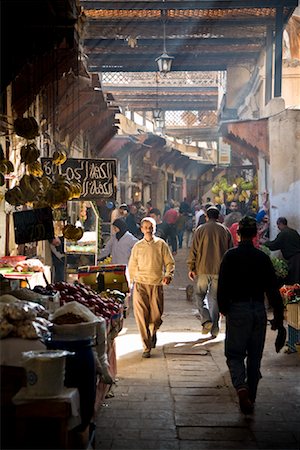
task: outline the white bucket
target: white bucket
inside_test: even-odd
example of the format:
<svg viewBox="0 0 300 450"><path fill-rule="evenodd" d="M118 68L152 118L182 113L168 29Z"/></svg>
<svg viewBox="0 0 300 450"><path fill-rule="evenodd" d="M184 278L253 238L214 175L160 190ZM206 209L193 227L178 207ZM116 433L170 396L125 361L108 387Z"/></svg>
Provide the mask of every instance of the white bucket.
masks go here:
<svg viewBox="0 0 300 450"><path fill-rule="evenodd" d="M72 353L62 350L43 350L39 351L30 351L22 353L24 360L24 365L27 375L27 394L33 397L48 397L60 395L62 392L64 387L65 369L65 360L67 355L71 355Z"/></svg>

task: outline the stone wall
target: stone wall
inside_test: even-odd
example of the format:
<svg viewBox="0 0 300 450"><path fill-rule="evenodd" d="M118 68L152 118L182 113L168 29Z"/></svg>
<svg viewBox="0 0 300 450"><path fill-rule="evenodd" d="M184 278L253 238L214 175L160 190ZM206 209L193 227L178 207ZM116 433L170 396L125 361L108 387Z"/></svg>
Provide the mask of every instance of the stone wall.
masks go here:
<svg viewBox="0 0 300 450"><path fill-rule="evenodd" d="M271 240L277 235L278 231L276 225L276 221L279 216L286 216L289 226L300 232L300 110L291 110L287 109L269 118L270 165L270 198Z"/></svg>

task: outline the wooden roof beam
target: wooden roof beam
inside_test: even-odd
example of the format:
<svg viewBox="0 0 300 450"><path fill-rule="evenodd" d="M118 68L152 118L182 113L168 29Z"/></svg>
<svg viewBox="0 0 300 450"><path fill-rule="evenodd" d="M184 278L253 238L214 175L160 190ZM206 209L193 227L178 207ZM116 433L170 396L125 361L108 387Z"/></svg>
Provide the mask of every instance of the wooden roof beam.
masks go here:
<svg viewBox="0 0 300 450"><path fill-rule="evenodd" d="M162 101L159 101L158 105L154 102L146 101L142 104L134 103L130 102L126 103L127 102L118 102L118 105L128 106L129 110L133 110L142 112L143 111L150 111L154 108L158 106L160 108L164 110L173 111L186 111L190 110L195 111L193 110L200 111L210 111L216 109L216 104L212 103L204 103L200 101L197 103L192 103L182 102L178 103L170 102L166 103Z"/></svg>
<svg viewBox="0 0 300 450"><path fill-rule="evenodd" d="M214 53L208 51L206 55L201 51L194 51L190 56L184 51L179 54L177 49L177 56L173 62L174 66L178 60L182 66L188 61L192 62L195 61L200 61L204 63L208 60L212 62L217 58L225 62L232 59L232 58L239 59L247 58L247 60L257 57L260 52L256 50L252 51L242 52L229 51L225 52L218 50ZM114 63L124 63L124 54L121 48L119 52L111 52L106 55L92 54L89 55L89 65L97 64L108 65ZM151 51L147 53L136 51L132 52L132 54L126 54L126 60L127 64L133 63L136 64L137 62L141 65L150 61L155 63L155 60L162 51L162 48L159 53Z"/></svg>
<svg viewBox="0 0 300 450"><path fill-rule="evenodd" d="M168 46L168 50L174 47L178 52L178 48L184 48L185 49L197 47L213 47L228 46L228 45L236 47L243 46L260 46L265 44L265 36L260 37L247 38L239 38L235 37L229 38L221 38L197 37L193 39L184 37L169 38L167 42ZM84 40L85 52L91 50L94 54L106 51L104 50L111 50L118 49L121 47L127 48L132 51L127 42L122 39L117 39L109 38L105 39L89 38ZM150 47L151 51L155 51L155 48L162 49L163 39L160 37L153 39L138 39L138 48Z"/></svg>
<svg viewBox="0 0 300 450"><path fill-rule="evenodd" d="M104 92L110 92L113 96L124 95L134 95L141 93L147 93L151 95L160 95L165 93L169 93L177 95L184 95L189 94L194 96L198 94L201 96L216 96L218 93L218 89L217 84L214 86L189 86L191 85L183 86L161 86L157 85L149 86L142 86L144 85L136 86L135 85L129 86L123 86L120 84L113 85L109 84L105 84L105 81L102 88Z"/></svg>
<svg viewBox="0 0 300 450"><path fill-rule="evenodd" d="M281 7L296 8L298 5L298 0L201 0L195 1L173 0L159 1L155 0L151 1L144 1L140 0L134 1L123 0L119 1L103 0L101 1L81 0L81 4L85 9L100 10L168 10L172 9L191 10L223 9L258 8L256 9Z"/></svg>

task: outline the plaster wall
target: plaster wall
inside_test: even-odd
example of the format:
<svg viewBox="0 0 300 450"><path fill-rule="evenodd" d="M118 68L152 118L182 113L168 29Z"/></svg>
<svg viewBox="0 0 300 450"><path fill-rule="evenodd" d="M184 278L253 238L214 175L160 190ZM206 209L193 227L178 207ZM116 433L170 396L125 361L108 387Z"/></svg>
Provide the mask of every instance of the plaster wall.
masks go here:
<svg viewBox="0 0 300 450"><path fill-rule="evenodd" d="M233 67L228 67L227 72L227 81L226 104L226 108L235 108L237 100L241 91L249 81L251 74L248 68L239 66Z"/></svg>
<svg viewBox="0 0 300 450"><path fill-rule="evenodd" d="M289 226L300 232L300 110L289 110L287 109L269 118L270 158L270 209L271 231L271 240L277 235L278 231L276 225L276 221L278 217L283 216L287 218Z"/></svg>
<svg viewBox="0 0 300 450"><path fill-rule="evenodd" d="M296 107L300 110L300 63L298 63L296 67L287 67L283 66L282 87L282 97L284 98L286 107L288 108L292 107Z"/></svg>
<svg viewBox="0 0 300 450"><path fill-rule="evenodd" d="M264 156L260 154L258 157L258 166L257 170L258 182L258 206L261 207L265 199L266 194L268 191L268 187L269 175L270 167Z"/></svg>

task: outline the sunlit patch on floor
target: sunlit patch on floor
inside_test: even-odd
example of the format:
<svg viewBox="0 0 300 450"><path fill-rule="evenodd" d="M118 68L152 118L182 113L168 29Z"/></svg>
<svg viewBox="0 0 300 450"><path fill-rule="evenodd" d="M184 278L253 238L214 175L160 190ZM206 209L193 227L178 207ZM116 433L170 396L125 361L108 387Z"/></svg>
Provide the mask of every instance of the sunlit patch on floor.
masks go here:
<svg viewBox="0 0 300 450"><path fill-rule="evenodd" d="M183 348L188 345L191 348L196 348L213 343L213 344L224 341L225 335L224 333L220 333L215 339L208 335L204 337L199 336L199 332L170 332L166 331L157 333L157 344L156 348L158 349L167 344L173 344L175 348ZM119 359L123 356L136 352L142 351L142 345L139 333L128 333L128 329L124 328L123 329L116 339L116 348L117 358ZM195 343L192 346L191 343Z"/></svg>

